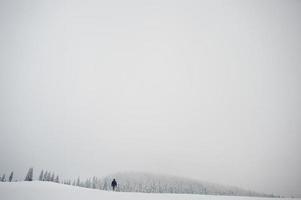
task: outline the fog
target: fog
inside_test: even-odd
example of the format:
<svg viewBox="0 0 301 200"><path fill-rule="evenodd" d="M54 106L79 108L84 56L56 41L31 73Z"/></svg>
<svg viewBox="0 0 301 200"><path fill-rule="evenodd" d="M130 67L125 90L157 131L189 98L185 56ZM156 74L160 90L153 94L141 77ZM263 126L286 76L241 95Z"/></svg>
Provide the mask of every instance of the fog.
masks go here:
<svg viewBox="0 0 301 200"><path fill-rule="evenodd" d="M281 195L301 195L301 158L300 154L301 136L301 22L301 1L293 0L283 1L197 1L137 1L38 1L9 1L1 0L0 6L0 173L9 173L13 170L17 179L24 179L28 167L34 167L34 175L38 175L41 169L51 170L67 178L101 176L120 171L141 171L182 176Z"/></svg>

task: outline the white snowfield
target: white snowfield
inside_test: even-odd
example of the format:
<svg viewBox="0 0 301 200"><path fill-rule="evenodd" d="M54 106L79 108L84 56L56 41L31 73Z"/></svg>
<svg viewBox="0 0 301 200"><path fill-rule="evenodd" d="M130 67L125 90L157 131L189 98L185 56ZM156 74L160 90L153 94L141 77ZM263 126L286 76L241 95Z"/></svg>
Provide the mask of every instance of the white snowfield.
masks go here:
<svg viewBox="0 0 301 200"><path fill-rule="evenodd" d="M98 189L90 189L67 185L59 184L51 182L44 182L34 181L32 182L0 182L0 199L3 200L206 200L271 200L275 200L280 198L271 198L249 197L227 196L202 195L182 194L162 194L140 193L119 192L96 190ZM284 200L284 198L279 199Z"/></svg>

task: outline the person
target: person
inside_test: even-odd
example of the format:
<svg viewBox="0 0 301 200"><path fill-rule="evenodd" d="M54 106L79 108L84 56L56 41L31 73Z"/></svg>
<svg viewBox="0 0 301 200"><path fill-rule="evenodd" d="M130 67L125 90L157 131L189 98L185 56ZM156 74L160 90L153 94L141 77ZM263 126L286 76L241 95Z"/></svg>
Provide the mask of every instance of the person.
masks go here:
<svg viewBox="0 0 301 200"><path fill-rule="evenodd" d="M115 179L114 178L111 184L111 185L113 189L114 192L116 187L117 187L117 183Z"/></svg>

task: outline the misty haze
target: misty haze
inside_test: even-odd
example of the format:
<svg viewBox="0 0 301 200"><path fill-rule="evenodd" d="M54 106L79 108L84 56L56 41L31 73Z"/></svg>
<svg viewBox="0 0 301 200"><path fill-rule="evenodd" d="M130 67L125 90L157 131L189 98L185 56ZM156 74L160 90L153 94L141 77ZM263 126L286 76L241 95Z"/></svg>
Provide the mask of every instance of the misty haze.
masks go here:
<svg viewBox="0 0 301 200"><path fill-rule="evenodd" d="M25 197L32 200L57 199L109 199L156 199L160 200L179 199L207 199L208 195L217 200L224 200L230 196L250 196L250 200L268 197L301 197L301 23L301 0L245 0L206 1L192 0L144 0L114 1L91 0L79 1L61 0L0 0L0 199L15 200ZM33 197L37 190L40 196Z"/></svg>

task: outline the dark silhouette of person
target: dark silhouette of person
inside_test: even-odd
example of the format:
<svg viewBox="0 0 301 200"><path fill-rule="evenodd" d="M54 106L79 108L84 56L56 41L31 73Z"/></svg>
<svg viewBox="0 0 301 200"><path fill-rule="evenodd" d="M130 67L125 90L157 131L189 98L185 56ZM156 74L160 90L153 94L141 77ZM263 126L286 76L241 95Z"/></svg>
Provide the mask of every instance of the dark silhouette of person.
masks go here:
<svg viewBox="0 0 301 200"><path fill-rule="evenodd" d="M111 184L111 185L113 189L114 192L116 187L117 187L117 183L115 179L114 178Z"/></svg>

